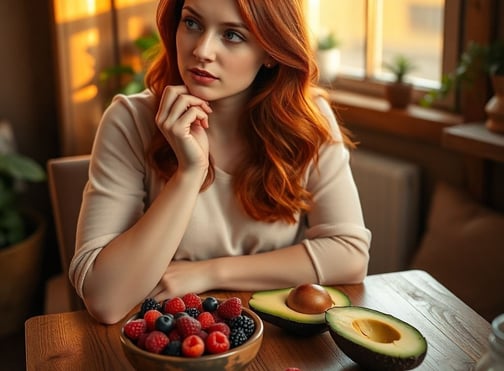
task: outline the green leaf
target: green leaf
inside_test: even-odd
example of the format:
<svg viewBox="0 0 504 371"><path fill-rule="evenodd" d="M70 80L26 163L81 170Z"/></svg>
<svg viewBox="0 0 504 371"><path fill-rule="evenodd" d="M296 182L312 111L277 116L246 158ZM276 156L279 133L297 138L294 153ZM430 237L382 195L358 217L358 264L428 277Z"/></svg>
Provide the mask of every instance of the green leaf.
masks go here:
<svg viewBox="0 0 504 371"><path fill-rule="evenodd" d="M25 180L33 182L39 182L46 179L45 171L37 162L25 156L17 154L2 154L0 157L0 175L4 174L18 180Z"/></svg>
<svg viewBox="0 0 504 371"><path fill-rule="evenodd" d="M131 66L123 65L116 65L118 66L113 66L105 68L104 70L100 72L99 77L100 82L103 83L116 76L129 75L134 76L135 72Z"/></svg>
<svg viewBox="0 0 504 371"><path fill-rule="evenodd" d="M0 215L0 247L5 247L19 242L23 240L26 235L26 231L24 221L20 213L16 210L4 210Z"/></svg>
<svg viewBox="0 0 504 371"><path fill-rule="evenodd" d="M134 41L135 46L141 50L142 51L146 51L150 49L159 45L159 41L160 41L159 37L156 33L152 33L147 35L140 37Z"/></svg>
<svg viewBox="0 0 504 371"><path fill-rule="evenodd" d="M144 90L144 85L143 81L134 80L129 83L123 88L122 87L121 91L123 94L128 95L138 93Z"/></svg>

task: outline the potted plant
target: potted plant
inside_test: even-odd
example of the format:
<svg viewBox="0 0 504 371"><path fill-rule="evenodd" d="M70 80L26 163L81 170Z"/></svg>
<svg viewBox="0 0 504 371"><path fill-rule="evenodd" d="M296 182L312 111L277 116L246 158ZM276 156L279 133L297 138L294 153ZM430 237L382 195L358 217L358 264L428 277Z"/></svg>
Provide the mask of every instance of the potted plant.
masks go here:
<svg viewBox="0 0 504 371"><path fill-rule="evenodd" d="M451 92L463 84L469 85L479 77L483 75L487 75L491 79L494 95L488 102L485 107L488 118L486 123L487 129L497 132L504 133L504 41L498 40L489 44L481 44L474 42L470 42L461 56L460 60L455 70L443 76L440 88L429 91L422 99L420 103L425 106L429 106L436 100L444 98Z"/></svg>
<svg viewBox="0 0 504 371"><path fill-rule="evenodd" d="M140 92L145 89L144 79L146 70L154 58L159 49L160 41L158 34L153 31L139 37L133 41L135 51L129 58L131 63L124 63L106 68L101 72L99 77L102 84L107 84L112 81L115 77L119 78L119 89L113 89L113 94L119 93L128 95Z"/></svg>
<svg viewBox="0 0 504 371"><path fill-rule="evenodd" d="M39 284L46 224L43 218L34 210L27 210L22 208L19 196L23 189L24 182L37 182L44 181L46 177L44 169L32 159L15 152L10 127L6 122L0 122L0 337L14 332L22 328L27 317L33 309L34 297Z"/></svg>
<svg viewBox="0 0 504 371"><path fill-rule="evenodd" d="M316 57L319 70L319 74L321 82L330 82L335 78L338 72L340 63L340 40L336 37L334 33L328 33L318 38L317 43Z"/></svg>
<svg viewBox="0 0 504 371"><path fill-rule="evenodd" d="M413 90L413 85L405 80L406 76L411 72L416 69L416 65L406 56L398 54L389 62L384 62L384 68L394 75L394 80L385 86L385 92L386 98L392 108L404 109L410 104Z"/></svg>

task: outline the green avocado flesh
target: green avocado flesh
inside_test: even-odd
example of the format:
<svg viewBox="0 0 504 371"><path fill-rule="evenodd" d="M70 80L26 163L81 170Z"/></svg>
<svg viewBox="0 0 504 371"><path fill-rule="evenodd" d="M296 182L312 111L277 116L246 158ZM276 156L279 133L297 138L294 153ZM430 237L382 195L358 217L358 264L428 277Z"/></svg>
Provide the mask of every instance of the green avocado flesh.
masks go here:
<svg viewBox="0 0 504 371"><path fill-rule="evenodd" d="M421 364L427 352L427 341L418 330L409 324L391 315L363 307L354 306L341 308L335 307L326 311L325 316L331 336L342 351L355 362L367 369L374 370L394 370L398 371L412 369Z"/></svg>
<svg viewBox="0 0 504 371"><path fill-rule="evenodd" d="M286 303L287 298L292 288L281 289L255 292L249 301L249 307L261 317L265 321L269 322L290 332L300 335L310 335L326 331L328 327L325 321L325 313L315 314L307 314L298 312L288 307ZM330 295L334 306L347 306L351 304L349 298L341 291L331 287L322 286Z"/></svg>

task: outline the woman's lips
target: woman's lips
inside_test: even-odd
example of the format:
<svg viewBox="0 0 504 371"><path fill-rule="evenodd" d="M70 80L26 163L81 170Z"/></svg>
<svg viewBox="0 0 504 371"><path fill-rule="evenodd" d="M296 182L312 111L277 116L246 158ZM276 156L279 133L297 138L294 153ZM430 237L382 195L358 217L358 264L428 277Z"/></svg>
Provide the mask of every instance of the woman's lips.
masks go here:
<svg viewBox="0 0 504 371"><path fill-rule="evenodd" d="M189 69L189 73L190 72L193 79L197 82L204 84L208 84L213 82L218 79L217 78L207 71L196 68Z"/></svg>

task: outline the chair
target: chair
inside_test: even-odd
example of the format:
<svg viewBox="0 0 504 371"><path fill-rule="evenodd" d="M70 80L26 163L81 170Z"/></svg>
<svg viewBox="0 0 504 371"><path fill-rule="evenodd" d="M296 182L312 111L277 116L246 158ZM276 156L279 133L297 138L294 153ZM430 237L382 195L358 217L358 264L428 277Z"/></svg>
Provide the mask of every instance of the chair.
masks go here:
<svg viewBox="0 0 504 371"><path fill-rule="evenodd" d="M88 179L89 155L80 155L78 156L69 156L51 159L47 163L48 185L55 226L62 269L62 273L50 279L46 285L45 312L50 313L83 309L84 305L72 286L68 278L68 268L74 252L77 221L81 205L83 189Z"/></svg>

